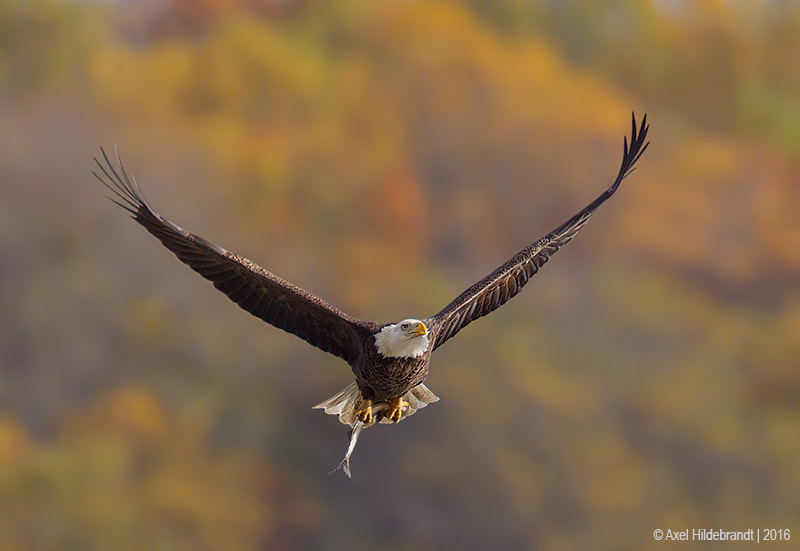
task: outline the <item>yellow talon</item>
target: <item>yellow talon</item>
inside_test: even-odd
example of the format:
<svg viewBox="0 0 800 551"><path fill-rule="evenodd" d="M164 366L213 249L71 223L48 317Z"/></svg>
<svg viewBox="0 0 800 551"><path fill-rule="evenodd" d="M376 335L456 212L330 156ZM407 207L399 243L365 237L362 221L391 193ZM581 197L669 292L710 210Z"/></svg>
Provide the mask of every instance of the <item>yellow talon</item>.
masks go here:
<svg viewBox="0 0 800 551"><path fill-rule="evenodd" d="M405 401L400 397L396 397L398 398L393 398L388 401L389 408L386 414L387 418L396 423L400 421L403 413L404 409L409 406L409 403Z"/></svg>
<svg viewBox="0 0 800 551"><path fill-rule="evenodd" d="M363 424L368 425L372 422L372 400L366 400L362 403L362 407L355 412L356 416Z"/></svg>

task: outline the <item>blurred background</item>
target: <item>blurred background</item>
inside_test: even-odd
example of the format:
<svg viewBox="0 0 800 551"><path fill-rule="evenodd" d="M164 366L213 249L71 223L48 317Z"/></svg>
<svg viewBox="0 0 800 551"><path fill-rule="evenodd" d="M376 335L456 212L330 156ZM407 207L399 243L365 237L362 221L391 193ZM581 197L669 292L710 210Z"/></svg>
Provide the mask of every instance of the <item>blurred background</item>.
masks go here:
<svg viewBox="0 0 800 551"><path fill-rule="evenodd" d="M785 1L659 0L345 1L239 0L9 0L0 5L0 546L10 550L247 550L642 549L652 547L655 528L789 528L800 539L800 69L800 3ZM432 315L473 282L583 207L609 185L618 169L632 110L651 121L651 146L621 190L512 303L468 328L435 355L428 385L442 400L402 423L364 432L352 461L353 479L329 473L346 450L346 427L310 407L351 381L349 366L241 311L105 199L106 191L91 175L92 157L117 145L156 210L182 226L241 254L357 316L382 322Z"/></svg>

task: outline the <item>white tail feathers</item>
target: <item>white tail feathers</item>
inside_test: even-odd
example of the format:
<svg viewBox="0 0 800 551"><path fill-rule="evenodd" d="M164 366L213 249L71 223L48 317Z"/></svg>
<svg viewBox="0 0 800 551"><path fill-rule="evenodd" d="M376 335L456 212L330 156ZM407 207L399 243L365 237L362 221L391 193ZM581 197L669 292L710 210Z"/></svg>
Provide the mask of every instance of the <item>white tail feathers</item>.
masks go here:
<svg viewBox="0 0 800 551"><path fill-rule="evenodd" d="M356 411L360 408L363 401L360 391L355 380L338 393L314 406L313 409L323 409L326 414L338 415L341 423L351 426L356 422ZM436 402L440 399L423 384L419 384L401 397L409 404L403 412L401 420L415 413L418 409L422 409L430 403ZM382 417L380 422L391 423L389 419Z"/></svg>

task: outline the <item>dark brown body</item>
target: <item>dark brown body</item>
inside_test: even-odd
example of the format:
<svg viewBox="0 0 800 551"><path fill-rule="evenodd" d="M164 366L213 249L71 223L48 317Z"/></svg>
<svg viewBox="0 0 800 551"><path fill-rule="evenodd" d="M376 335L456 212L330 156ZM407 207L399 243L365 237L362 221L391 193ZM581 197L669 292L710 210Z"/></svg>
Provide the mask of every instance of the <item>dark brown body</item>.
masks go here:
<svg viewBox="0 0 800 551"><path fill-rule="evenodd" d="M428 377L432 346L431 344L424 354L417 358L386 358L379 354L375 345L374 335L361 346L361 353L351 366L363 398L377 402L385 401L405 395L412 388L423 382Z"/></svg>

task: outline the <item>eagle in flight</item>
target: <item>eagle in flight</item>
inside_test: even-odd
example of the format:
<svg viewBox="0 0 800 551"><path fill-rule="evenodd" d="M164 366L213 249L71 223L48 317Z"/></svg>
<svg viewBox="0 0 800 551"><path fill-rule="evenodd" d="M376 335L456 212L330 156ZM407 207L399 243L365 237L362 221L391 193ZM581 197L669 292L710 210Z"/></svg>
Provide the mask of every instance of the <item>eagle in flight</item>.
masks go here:
<svg viewBox="0 0 800 551"><path fill-rule="evenodd" d="M297 336L318 348L341 358L349 364L356 379L341 391L314 407L339 417L341 422L350 426L350 449L341 465L349 476L349 458L360 430L377 422L398 422L439 398L425 386L432 353L471 322L499 308L518 293L556 251L571 240L587 222L596 209L613 195L649 145L645 140L649 128L644 117L638 129L633 115L630 145L625 137L621 167L612 185L587 206L548 234L535 241L462 293L435 315L421 319L411 318L392 323L379 323L357 319L245 258L228 251L182 228L155 212L146 200L134 177L127 174L117 150L117 168L101 147L103 161L94 158L100 172L92 172L115 196L109 198L122 208L184 263L205 278L242 308L272 325Z"/></svg>

